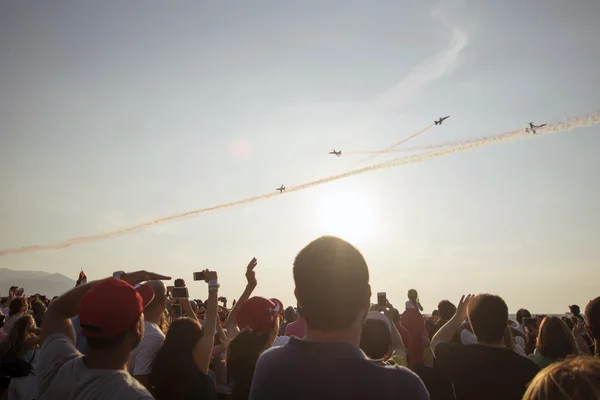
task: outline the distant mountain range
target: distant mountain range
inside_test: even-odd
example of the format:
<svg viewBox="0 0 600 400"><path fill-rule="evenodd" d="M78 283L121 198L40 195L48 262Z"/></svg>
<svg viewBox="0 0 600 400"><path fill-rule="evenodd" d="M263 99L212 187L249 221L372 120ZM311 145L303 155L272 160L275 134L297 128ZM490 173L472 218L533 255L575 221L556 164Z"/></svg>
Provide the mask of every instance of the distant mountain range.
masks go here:
<svg viewBox="0 0 600 400"><path fill-rule="evenodd" d="M25 288L25 295L30 295L38 293L50 297L57 296L66 292L75 286L76 281L58 273L51 274L39 271L25 271L0 268L0 295L7 296L10 286L17 286Z"/></svg>

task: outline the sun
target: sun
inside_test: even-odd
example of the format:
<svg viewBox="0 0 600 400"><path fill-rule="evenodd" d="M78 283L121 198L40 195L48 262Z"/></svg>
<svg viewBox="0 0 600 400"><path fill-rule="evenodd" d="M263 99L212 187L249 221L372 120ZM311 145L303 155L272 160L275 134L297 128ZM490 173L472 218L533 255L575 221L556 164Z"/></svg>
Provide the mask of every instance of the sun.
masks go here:
<svg viewBox="0 0 600 400"><path fill-rule="evenodd" d="M344 190L346 191L328 191L322 195L317 207L318 212L317 217L320 230L325 234L337 236L353 244L362 244L372 240L377 227L376 211L373 206L369 201L367 194L361 191Z"/></svg>

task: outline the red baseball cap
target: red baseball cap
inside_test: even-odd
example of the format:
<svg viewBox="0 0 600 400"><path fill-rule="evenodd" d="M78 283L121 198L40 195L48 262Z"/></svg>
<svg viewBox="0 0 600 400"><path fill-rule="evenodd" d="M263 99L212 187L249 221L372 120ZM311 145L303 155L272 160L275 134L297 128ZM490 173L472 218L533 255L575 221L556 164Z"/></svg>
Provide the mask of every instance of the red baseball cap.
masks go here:
<svg viewBox="0 0 600 400"><path fill-rule="evenodd" d="M111 278L96 284L83 296L78 308L78 314L82 335L86 337L107 339L114 338L127 331L134 328L144 309L154 298L154 290L148 285L137 285L135 288L121 279Z"/></svg>
<svg viewBox="0 0 600 400"><path fill-rule="evenodd" d="M263 297L254 296L245 301L241 304L240 309L236 317L236 323L240 329L246 328L250 328L260 333L268 333L275 325L278 313L277 305L272 301Z"/></svg>
<svg viewBox="0 0 600 400"><path fill-rule="evenodd" d="M276 309L278 314L282 314L284 310L284 308L283 304L279 299L275 298L271 298L270 300L276 305Z"/></svg>

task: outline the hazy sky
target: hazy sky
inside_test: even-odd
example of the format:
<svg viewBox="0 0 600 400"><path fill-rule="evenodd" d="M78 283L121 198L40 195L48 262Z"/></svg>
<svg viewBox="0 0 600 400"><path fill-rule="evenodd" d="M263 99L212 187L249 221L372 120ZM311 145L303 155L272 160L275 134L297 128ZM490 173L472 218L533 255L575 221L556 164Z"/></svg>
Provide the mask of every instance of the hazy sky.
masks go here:
<svg viewBox="0 0 600 400"><path fill-rule="evenodd" d="M444 114L453 117L406 144L413 146L491 135L521 127L530 122L555 122L600 110L599 2L595 0L466 1L254 1L250 2L150 1L2 1L0 10L0 249L51 242L116 229L154 218L270 192L283 183L290 186L357 167L360 155L328 156L330 149L365 150L384 148L425 127ZM152 270L191 280L192 271L209 268L218 270L223 294L233 300L243 290L245 264L254 256L259 259L257 294L281 299L286 305L294 304L291 267L296 252L321 234L337 234L359 247L369 264L373 292L386 291L392 302L402 306L408 289L415 286L428 313L444 298L456 302L463 292L493 292L505 298L512 312L523 306L535 312L564 312L571 303L583 304L599 295L600 223L600 126L532 139L515 141L367 174L248 205L183 220L124 237L53 251L0 257L0 268L59 272L75 279L81 267L91 279L104 277L116 270ZM193 296L206 298L206 285L189 283Z"/></svg>

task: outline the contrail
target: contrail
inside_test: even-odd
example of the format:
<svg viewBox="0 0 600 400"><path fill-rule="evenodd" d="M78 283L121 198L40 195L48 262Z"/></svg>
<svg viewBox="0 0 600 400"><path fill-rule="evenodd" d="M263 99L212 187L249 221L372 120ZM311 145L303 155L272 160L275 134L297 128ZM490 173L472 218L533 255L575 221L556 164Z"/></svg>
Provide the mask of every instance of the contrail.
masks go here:
<svg viewBox="0 0 600 400"><path fill-rule="evenodd" d="M374 158L379 154L385 153L390 151L397 147L398 146L405 143L415 137L423 133L432 127L434 126L432 125L429 126L405 138L399 142L396 143L382 150L376 154L359 161L360 163L368 161Z"/></svg>
<svg viewBox="0 0 600 400"><path fill-rule="evenodd" d="M477 148L490 144L506 141L520 137L527 137L532 138L554 133L569 131L577 128L590 126L600 123L600 113L583 118L575 118L563 123L548 126L538 129L536 135L524 134L524 130L519 130L481 139L473 142L445 149L395 159L382 163L369 166L288 188L287 192L294 192L368 172L423 161L442 156ZM60 249L84 243L112 238L149 228L155 225L207 212L236 206L274 197L281 194L273 192L228 203L206 208L186 212L162 218L117 230L111 232L73 238L59 243L40 245L35 245L9 249L0 251L0 256L33 252L43 250Z"/></svg>
<svg viewBox="0 0 600 400"><path fill-rule="evenodd" d="M416 146L410 147L405 147L398 149L394 149L353 151L344 151L343 154L378 154L389 153L406 152L427 150L436 149L453 146L460 146L465 145L498 136L496 135L493 136L481 137L456 141L449 141L436 144ZM505 133L504 135L509 135L515 132L523 132L525 128L519 129L512 132Z"/></svg>

